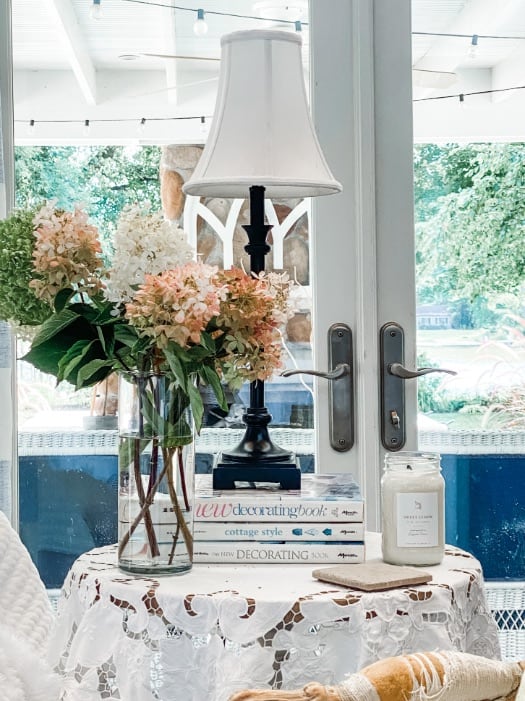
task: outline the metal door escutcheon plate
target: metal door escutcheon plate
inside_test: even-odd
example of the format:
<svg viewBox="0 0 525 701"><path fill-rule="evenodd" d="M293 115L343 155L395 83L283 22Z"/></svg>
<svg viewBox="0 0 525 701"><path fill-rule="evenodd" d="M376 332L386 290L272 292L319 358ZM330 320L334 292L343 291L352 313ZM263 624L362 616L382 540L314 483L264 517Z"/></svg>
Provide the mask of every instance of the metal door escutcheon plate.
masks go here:
<svg viewBox="0 0 525 701"><path fill-rule="evenodd" d="M330 444L333 449L339 452L349 451L354 443L354 424L353 395L354 391L353 370L353 342L351 329L344 323L335 323L328 330L328 354L329 370L333 370L338 366L348 365L348 371L329 383Z"/></svg>
<svg viewBox="0 0 525 701"><path fill-rule="evenodd" d="M402 449L406 440L405 393L404 379L391 373L390 366L396 363L404 364L404 332L401 326L394 322L389 322L380 329L380 380L381 404L380 408L381 416L381 439L383 447L389 451L397 451Z"/></svg>

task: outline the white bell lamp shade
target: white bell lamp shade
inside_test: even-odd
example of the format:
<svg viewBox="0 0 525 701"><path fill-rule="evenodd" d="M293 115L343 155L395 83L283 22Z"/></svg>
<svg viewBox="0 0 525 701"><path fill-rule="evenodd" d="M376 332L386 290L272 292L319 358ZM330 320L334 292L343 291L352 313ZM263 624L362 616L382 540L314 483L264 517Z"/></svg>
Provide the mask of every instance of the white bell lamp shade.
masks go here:
<svg viewBox="0 0 525 701"><path fill-rule="evenodd" d="M321 150L311 120L304 83L301 56L301 38L299 34L272 30L249 30L235 32L222 37L220 74L216 106L208 140L193 175L183 187L185 194L212 197L248 198L251 185L264 186L266 198L294 198L334 194L343 188L333 177Z"/></svg>

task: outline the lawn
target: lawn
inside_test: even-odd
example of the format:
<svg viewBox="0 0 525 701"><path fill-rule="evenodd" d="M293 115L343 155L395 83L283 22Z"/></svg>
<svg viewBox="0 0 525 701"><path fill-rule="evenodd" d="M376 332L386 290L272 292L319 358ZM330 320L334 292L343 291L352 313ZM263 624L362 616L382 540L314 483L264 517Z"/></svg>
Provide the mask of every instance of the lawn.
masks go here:
<svg viewBox="0 0 525 701"><path fill-rule="evenodd" d="M450 330L428 331L417 332L417 343L418 355L424 353L423 362L456 371L456 375L428 375L421 382L429 381L437 386L433 391L442 398L458 400L466 400L469 406L461 411L448 412L442 409L435 412L426 412L427 416L446 425L453 430L486 429L490 430L501 428L501 417L491 414L488 421L483 409L475 407L480 398L495 402L497 394L505 394L507 388L518 385L525 386L525 342L512 342L489 334L484 330ZM437 378L442 378L438 385Z"/></svg>
<svg viewBox="0 0 525 701"><path fill-rule="evenodd" d="M478 413L473 414L460 412L440 413L436 412L436 413L425 414L430 418L446 425L449 430L470 430L483 429L482 420L483 422L483 415Z"/></svg>

